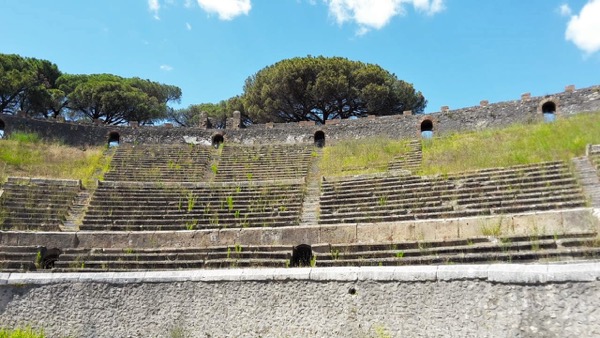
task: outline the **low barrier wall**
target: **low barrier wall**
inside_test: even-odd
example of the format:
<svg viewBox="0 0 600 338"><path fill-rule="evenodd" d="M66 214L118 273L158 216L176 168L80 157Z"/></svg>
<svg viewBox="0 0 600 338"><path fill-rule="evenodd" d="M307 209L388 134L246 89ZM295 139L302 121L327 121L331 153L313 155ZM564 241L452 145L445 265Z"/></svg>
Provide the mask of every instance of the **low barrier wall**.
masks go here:
<svg viewBox="0 0 600 338"><path fill-rule="evenodd" d="M0 274L0 327L28 326L43 328L48 337L417 337L596 337L600 335L600 312L596 309L600 298L600 263L572 263L568 264L516 264L349 268L252 269L147 272L135 273L27 273Z"/></svg>
<svg viewBox="0 0 600 338"><path fill-rule="evenodd" d="M35 232L0 231L0 245L18 245L22 246L39 245L51 248L117 248L202 247L239 244L248 245L288 245L329 243L330 244L357 243L383 243L387 242L443 240L484 236L493 233L498 236L505 235L549 235L598 231L598 220L592 208L579 208L574 209L479 217L395 222L281 227L277 228L248 228L181 231L124 231Z"/></svg>

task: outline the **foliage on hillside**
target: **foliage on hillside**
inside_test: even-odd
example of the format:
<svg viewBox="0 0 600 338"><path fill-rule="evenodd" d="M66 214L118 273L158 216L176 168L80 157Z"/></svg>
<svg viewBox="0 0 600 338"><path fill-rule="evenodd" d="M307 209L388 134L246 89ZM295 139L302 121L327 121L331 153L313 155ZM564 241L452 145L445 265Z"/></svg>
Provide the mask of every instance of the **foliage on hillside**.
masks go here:
<svg viewBox="0 0 600 338"><path fill-rule="evenodd" d="M506 166L556 160L569 161L571 158L584 155L586 144L600 144L600 113L576 115L570 118L560 119L553 123L543 123L531 125L516 125L498 130L491 129L478 132L460 133L437 138L423 144L423 174L445 173L492 167Z"/></svg>
<svg viewBox="0 0 600 338"><path fill-rule="evenodd" d="M476 132L458 133L423 141L423 164L420 174L431 175L494 167L499 167L539 162L560 160L567 161L574 157L583 156L586 144L600 144L600 113L578 115L568 118L560 119L553 123L542 123L530 125L516 125L501 129L492 129ZM386 171L389 161L409 150L405 142L386 139L360 139L343 141L332 146L325 148L321 165L321 173L326 176L381 172Z"/></svg>
<svg viewBox="0 0 600 338"><path fill-rule="evenodd" d="M93 147L82 149L54 143L43 143L36 134L13 133L9 139L0 141L0 181L9 176L42 177L73 179L80 179L86 185L92 184L98 176L107 171L110 161L110 156L105 155L104 147Z"/></svg>

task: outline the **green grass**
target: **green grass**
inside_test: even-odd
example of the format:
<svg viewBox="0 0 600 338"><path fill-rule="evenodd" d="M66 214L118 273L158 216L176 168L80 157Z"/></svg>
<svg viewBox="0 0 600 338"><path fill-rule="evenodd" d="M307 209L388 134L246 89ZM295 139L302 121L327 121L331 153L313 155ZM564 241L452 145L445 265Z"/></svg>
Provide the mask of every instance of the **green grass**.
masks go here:
<svg viewBox="0 0 600 338"><path fill-rule="evenodd" d="M44 338L45 336L42 331L36 331L30 328L25 328L27 329L12 329L14 330L6 329L0 329L0 338Z"/></svg>
<svg viewBox="0 0 600 338"><path fill-rule="evenodd" d="M91 147L83 149L64 145L57 143L42 142L36 134L13 133L9 139L0 141L0 180L4 180L8 176L41 177L75 179L80 179L85 186L92 184L96 178L100 178L109 168L110 157L105 155L105 147Z"/></svg>
<svg viewBox="0 0 600 338"><path fill-rule="evenodd" d="M542 123L530 125L516 125L502 129L490 130L449 135L423 143L423 174L440 174L476 169L507 166L557 160L568 161L572 158L584 155L586 143L596 144L600 143L600 113L576 115L570 118L560 119L553 123Z"/></svg>
<svg viewBox="0 0 600 338"><path fill-rule="evenodd" d="M380 138L376 139L367 139L345 140L323 149L323 154L320 163L320 170L323 176L332 176L347 175L369 173L374 173L386 171L389 163L393 158L407 152L409 149L407 140L395 140Z"/></svg>
<svg viewBox="0 0 600 338"><path fill-rule="evenodd" d="M423 161L422 170L418 173L423 175L442 174L494 167L500 167L556 160L569 161L571 158L584 155L586 144L600 144L600 113L581 114L568 118L559 119L553 123L525 124L516 125L501 129L489 129L482 131L451 134L423 142ZM349 140L324 148L322 160L320 164L321 173L325 176L332 176L373 173L386 171L390 161L409 150L407 142L403 141L378 138Z"/></svg>

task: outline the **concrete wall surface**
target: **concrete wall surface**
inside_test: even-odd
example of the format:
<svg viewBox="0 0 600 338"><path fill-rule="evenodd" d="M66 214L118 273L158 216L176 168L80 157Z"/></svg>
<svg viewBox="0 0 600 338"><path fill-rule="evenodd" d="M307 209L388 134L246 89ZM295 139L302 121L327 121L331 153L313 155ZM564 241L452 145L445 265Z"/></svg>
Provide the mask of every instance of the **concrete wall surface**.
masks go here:
<svg viewBox="0 0 600 338"><path fill-rule="evenodd" d="M9 273L0 274L0 327L11 327L29 325L44 329L48 337L596 337L600 336L600 312L597 305L600 301L600 263L574 263L567 264L508 264L351 268L255 269L176 271L128 273L71 273L67 274Z"/></svg>

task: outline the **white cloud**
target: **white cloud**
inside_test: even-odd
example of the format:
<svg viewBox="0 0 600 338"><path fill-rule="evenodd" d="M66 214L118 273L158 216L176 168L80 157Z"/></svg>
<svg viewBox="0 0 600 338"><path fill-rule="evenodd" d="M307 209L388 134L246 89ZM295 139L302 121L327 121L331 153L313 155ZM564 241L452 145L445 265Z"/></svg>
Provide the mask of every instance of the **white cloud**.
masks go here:
<svg viewBox="0 0 600 338"><path fill-rule="evenodd" d="M359 25L357 32L358 35L362 35L373 29L380 29L389 23L394 16L406 14L405 5L412 5L417 11L432 15L445 10L444 0L323 0L328 4L330 13L340 25L349 22L354 22Z"/></svg>
<svg viewBox="0 0 600 338"><path fill-rule="evenodd" d="M205 11L209 13L216 13L221 20L231 20L237 16L242 15L242 14L247 15L251 9L251 4L250 0L197 0L198 5Z"/></svg>
<svg viewBox="0 0 600 338"><path fill-rule="evenodd" d="M572 16L568 24L565 35L566 41L571 41L580 49L589 54L595 53L600 50L600 0L589 0L578 15Z"/></svg>
<svg viewBox="0 0 600 338"><path fill-rule="evenodd" d="M186 29L189 31L193 30L192 29L192 28L191 24L186 22L185 26L186 24Z"/></svg>
<svg viewBox="0 0 600 338"><path fill-rule="evenodd" d="M172 66L165 64L164 64L160 66L160 70L165 71L172 71L174 68Z"/></svg>
<svg viewBox="0 0 600 338"><path fill-rule="evenodd" d="M154 15L153 15L155 19L160 20L159 14L160 6L158 0L148 0L148 6L150 11L153 12Z"/></svg>
<svg viewBox="0 0 600 338"><path fill-rule="evenodd" d="M563 4L558 8L558 12L561 16L565 16L566 17L571 16L572 12L572 11L569 5L567 4Z"/></svg>

